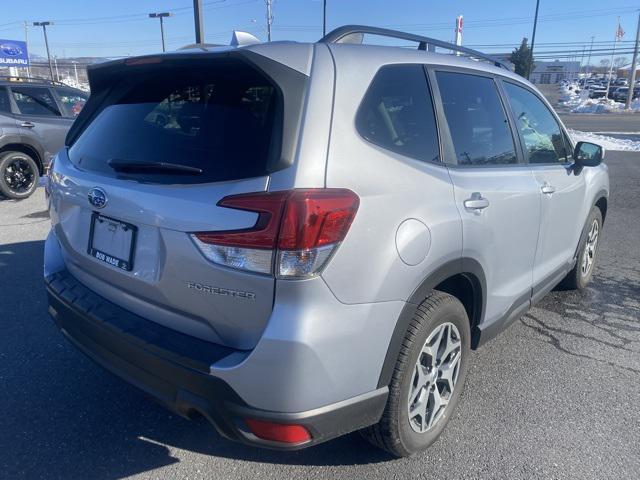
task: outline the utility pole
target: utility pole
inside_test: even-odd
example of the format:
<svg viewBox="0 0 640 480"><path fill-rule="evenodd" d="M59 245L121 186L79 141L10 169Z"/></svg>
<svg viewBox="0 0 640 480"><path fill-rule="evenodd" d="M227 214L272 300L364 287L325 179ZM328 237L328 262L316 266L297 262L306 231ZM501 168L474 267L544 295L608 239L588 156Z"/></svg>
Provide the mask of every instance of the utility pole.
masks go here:
<svg viewBox="0 0 640 480"><path fill-rule="evenodd" d="M50 21L44 21L42 22L33 22L33 26L40 26L43 28L43 32L44 36L50 72L50 76L52 81L54 80L53 67L51 59L46 27L54 24Z"/></svg>
<svg viewBox="0 0 640 480"><path fill-rule="evenodd" d="M59 73L57 61L57 56L54 56L54 60L56 75L56 81L59 81L60 78Z"/></svg>
<svg viewBox="0 0 640 480"><path fill-rule="evenodd" d="M204 31L202 11L202 0L193 0L194 8L195 37L196 44L200 44L204 43Z"/></svg>
<svg viewBox="0 0 640 480"><path fill-rule="evenodd" d="M533 67L534 49L536 32L538 19L539 6L540 0L536 0L536 6L534 20L532 36L530 51L530 59L529 66L526 79L529 79L531 72L532 74Z"/></svg>
<svg viewBox="0 0 640 480"><path fill-rule="evenodd" d="M271 42L271 26L273 21L272 8L272 0L266 0L267 10L267 37L269 42Z"/></svg>
<svg viewBox="0 0 640 480"><path fill-rule="evenodd" d="M593 45L594 40L595 36L591 36L591 41L588 58L586 68L585 77L587 77L587 73L589 72L590 62L592 53Z"/></svg>
<svg viewBox="0 0 640 480"><path fill-rule="evenodd" d="M74 70L75 78L77 86L79 85L79 82L77 68L77 61L73 61Z"/></svg>
<svg viewBox="0 0 640 480"><path fill-rule="evenodd" d="M631 68L628 94L625 106L625 109L630 109L630 105L633 98L633 94L635 85L638 56L640 45L640 9L638 15L638 24L636 34L635 46L634 51Z"/></svg>
<svg viewBox="0 0 640 480"><path fill-rule="evenodd" d="M162 51L164 52L166 51L165 46L165 38L164 33L163 20L164 18L172 16L173 15L169 12L163 12L159 13L149 13L149 18L159 18L160 22L161 37L162 45Z"/></svg>
<svg viewBox="0 0 640 480"><path fill-rule="evenodd" d="M326 34L326 16L327 0L323 0L323 38Z"/></svg>

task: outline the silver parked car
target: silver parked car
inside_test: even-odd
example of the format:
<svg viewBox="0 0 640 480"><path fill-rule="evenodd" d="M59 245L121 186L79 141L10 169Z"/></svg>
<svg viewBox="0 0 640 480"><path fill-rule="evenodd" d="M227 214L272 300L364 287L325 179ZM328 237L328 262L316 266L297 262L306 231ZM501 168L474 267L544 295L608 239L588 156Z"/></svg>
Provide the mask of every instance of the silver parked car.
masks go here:
<svg viewBox="0 0 640 480"><path fill-rule="evenodd" d="M482 53L424 37L369 27L340 27L315 44L277 43L204 48L114 61L90 68L91 96L56 158L48 188L52 229L45 246L45 275L51 315L65 336L88 356L186 417L201 413L227 438L268 448L301 449L358 429L375 444L401 457L427 448L444 429L461 395L471 352L513 322L561 281L566 288L584 288L592 277L610 187L601 147L588 143L574 144L556 115L534 86ZM353 44L367 33L418 42L419 49ZM456 49L460 56L432 52L434 47Z"/></svg>

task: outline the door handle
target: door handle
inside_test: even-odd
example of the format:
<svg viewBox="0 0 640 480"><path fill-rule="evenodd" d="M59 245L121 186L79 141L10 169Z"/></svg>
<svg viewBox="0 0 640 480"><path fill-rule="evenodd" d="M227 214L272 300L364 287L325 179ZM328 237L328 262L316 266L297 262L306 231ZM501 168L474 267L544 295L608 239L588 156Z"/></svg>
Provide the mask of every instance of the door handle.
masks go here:
<svg viewBox="0 0 640 480"><path fill-rule="evenodd" d="M25 121L21 123L20 126L26 128L34 128L35 126L35 124L31 122L27 121Z"/></svg>
<svg viewBox="0 0 640 480"><path fill-rule="evenodd" d="M482 197L481 193L477 192L473 192L470 198L465 200L463 203L466 209L474 211L475 213L479 213L490 205L488 199Z"/></svg>
<svg viewBox="0 0 640 480"><path fill-rule="evenodd" d="M543 194L551 195L552 194L556 191L555 187L550 184L547 182L546 182L541 186L541 190Z"/></svg>

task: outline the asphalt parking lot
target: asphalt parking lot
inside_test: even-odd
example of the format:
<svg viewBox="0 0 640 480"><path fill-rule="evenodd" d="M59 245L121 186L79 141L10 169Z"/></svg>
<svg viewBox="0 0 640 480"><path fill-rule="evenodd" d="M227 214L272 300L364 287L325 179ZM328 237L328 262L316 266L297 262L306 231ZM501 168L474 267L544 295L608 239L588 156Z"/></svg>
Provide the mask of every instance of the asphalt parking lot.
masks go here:
<svg viewBox="0 0 640 480"><path fill-rule="evenodd" d="M204 420L189 422L164 410L144 395L92 363L65 340L49 319L41 277L43 241L49 227L42 188L30 199L20 202L0 200L0 477L9 479L28 478L64 479L177 478L367 478L568 478L577 479L640 478L640 153L608 152L612 192L594 283L583 293L553 291L546 299L495 340L473 354L465 392L446 432L430 450L413 458L397 460L368 446L356 433L302 452L285 453L266 451L238 445L220 438Z"/></svg>

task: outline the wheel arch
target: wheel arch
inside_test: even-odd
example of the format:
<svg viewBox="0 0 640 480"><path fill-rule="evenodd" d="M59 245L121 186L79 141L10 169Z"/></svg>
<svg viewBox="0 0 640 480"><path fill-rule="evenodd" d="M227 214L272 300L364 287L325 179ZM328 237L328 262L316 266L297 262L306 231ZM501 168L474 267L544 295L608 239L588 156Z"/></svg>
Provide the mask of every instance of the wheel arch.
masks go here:
<svg viewBox="0 0 640 480"><path fill-rule="evenodd" d="M24 143L8 143L0 147L0 155L1 155L7 152L14 152L14 151L23 153L32 157L38 166L39 174L43 176L44 170L44 166L41 154L34 147Z"/></svg>
<svg viewBox="0 0 640 480"><path fill-rule="evenodd" d="M382 368L378 383L378 388L388 385L391 379L397 358L399 354L404 336L412 318L415 309L434 289L455 296L463 305L468 314L472 333L472 348L476 348L478 343L476 339L478 330L477 326L483 321L486 299L486 281L483 269L479 262L471 258L462 258L444 264L429 274L414 290L401 312L395 326Z"/></svg>
<svg viewBox="0 0 640 480"><path fill-rule="evenodd" d="M594 202L594 206L598 207L601 210L603 225L605 220L607 212L608 204L608 199L605 193L604 192L600 192L596 198L598 199Z"/></svg>

